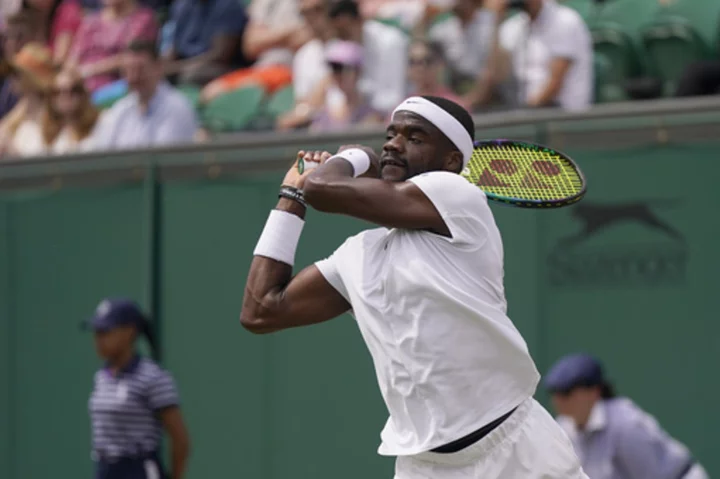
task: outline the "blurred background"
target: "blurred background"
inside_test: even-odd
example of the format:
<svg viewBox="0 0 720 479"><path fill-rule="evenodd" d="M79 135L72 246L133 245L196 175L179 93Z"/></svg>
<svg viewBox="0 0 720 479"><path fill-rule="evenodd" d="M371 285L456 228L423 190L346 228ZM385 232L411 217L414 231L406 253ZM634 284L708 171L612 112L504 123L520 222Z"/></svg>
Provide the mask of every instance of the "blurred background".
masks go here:
<svg viewBox="0 0 720 479"><path fill-rule="evenodd" d="M531 140L560 149L576 160L589 178L588 196L576 206L556 211L527 211L492 205L504 239L509 314L526 339L541 373L567 352L584 351L601 357L618 392L631 397L688 447L712 477L720 473L714 435L720 424L715 408L720 392L714 372L720 351L719 296L715 293L720 219L716 181L720 174L720 3L716 0L529 0L508 5L502 0L328 0L1 0L2 63L0 89L0 478L90 477L92 470L88 398L98 366L90 335L78 328L104 296L134 297L151 316L161 344L155 357L175 375L193 444L187 477L332 478L392 477L393 461L375 454L386 415L365 346L349 315L322 325L265 337L252 336L241 328L238 317L251 252L277 195L279 183L298 149L335 149L342 144L363 143L380 149L389 112L409 94L433 94L454 99L476 113L477 137ZM298 268L328 255L349 235L368 226L354 220L310 212L298 254ZM540 388L536 397L549 407L548 395Z"/></svg>

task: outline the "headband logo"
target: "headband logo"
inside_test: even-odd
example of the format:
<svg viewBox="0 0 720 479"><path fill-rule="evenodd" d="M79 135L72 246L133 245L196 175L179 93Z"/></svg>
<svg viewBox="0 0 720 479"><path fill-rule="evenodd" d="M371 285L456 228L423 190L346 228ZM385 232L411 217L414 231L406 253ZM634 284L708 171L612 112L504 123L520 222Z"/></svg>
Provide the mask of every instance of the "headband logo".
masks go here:
<svg viewBox="0 0 720 479"><path fill-rule="evenodd" d="M99 316L104 316L108 314L111 308L111 304L108 300L104 300L97 306L96 310L96 314Z"/></svg>

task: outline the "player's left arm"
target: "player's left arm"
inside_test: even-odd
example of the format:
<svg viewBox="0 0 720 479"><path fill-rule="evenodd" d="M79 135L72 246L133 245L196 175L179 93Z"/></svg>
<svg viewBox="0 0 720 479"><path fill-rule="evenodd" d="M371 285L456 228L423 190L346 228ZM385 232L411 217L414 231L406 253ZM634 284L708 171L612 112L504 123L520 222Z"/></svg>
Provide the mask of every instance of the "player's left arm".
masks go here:
<svg viewBox="0 0 720 479"><path fill-rule="evenodd" d="M449 228L438 210L428 196L416 185L411 181L397 182L384 181L378 178L379 161L373 149L354 145L342 148L338 155L342 158L343 150L350 148L360 148L370 156L372 166L365 175L354 177L354 166L348 161L333 160L319 166L308 176L303 189L305 199L309 205L319 211L350 216L390 228L429 230L445 236L451 236Z"/></svg>

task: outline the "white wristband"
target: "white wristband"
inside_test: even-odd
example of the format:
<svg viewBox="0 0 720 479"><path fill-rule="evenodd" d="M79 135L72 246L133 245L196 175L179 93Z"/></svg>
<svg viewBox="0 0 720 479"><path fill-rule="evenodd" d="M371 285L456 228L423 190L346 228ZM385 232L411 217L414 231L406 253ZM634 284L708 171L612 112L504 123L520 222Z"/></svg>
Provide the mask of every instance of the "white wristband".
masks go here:
<svg viewBox="0 0 720 479"><path fill-rule="evenodd" d="M370 167L370 159L367 153L361 149L357 148L350 148L339 153L329 158L326 162L339 158L346 160L352 164L354 171L353 177L357 177L367 172Z"/></svg>
<svg viewBox="0 0 720 479"><path fill-rule="evenodd" d="M264 228L253 254L257 256L267 257L290 265L294 265L295 254L302 230L305 224L304 220L293 214L288 212L277 210L273 210L270 214Z"/></svg>

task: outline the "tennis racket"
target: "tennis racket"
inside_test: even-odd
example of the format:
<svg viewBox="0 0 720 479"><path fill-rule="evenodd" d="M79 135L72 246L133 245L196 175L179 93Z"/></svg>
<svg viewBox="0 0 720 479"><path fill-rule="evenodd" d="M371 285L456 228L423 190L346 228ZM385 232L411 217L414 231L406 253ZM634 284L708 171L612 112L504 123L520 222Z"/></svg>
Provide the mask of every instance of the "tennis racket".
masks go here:
<svg viewBox="0 0 720 479"><path fill-rule="evenodd" d="M490 200L514 206L526 208L557 208L571 205L582 199L587 191L585 178L578 166L565 154L538 144L522 141L498 139L477 141L471 158L461 175L470 182L480 188ZM301 174L305 169L314 168L318 163L304 163L301 159L297 167Z"/></svg>
<svg viewBox="0 0 720 479"><path fill-rule="evenodd" d="M571 205L582 199L586 192L586 180L578 166L566 155L556 150L534 143L512 140L499 139L477 141L471 158L461 175L485 192L488 199L510 205L527 208L557 208Z"/></svg>

